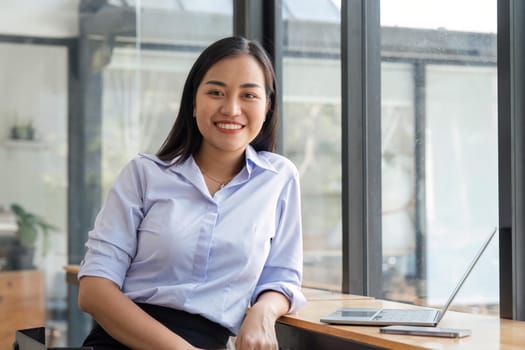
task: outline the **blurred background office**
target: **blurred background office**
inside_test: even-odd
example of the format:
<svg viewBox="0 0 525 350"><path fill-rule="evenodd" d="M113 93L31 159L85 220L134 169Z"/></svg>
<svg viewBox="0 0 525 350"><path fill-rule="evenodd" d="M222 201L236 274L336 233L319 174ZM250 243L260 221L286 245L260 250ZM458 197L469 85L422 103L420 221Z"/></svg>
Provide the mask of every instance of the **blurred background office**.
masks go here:
<svg viewBox="0 0 525 350"><path fill-rule="evenodd" d="M50 345L77 345L90 327L90 320L76 310L76 286L66 283L64 265L80 263L84 250L83 243L111 183L124 164L138 152L156 152L175 119L184 80L195 57L212 41L235 33L250 34L245 28L273 26L272 36L263 42L274 57L282 92L281 132L278 151L294 161L301 175L304 236L304 286L351 292L352 248L356 246L376 258L375 288L363 292L387 299L432 306L442 305L483 240L499 222L498 137L498 0L385 0L381 1L283 0L267 1L203 0L9 0L0 2L0 241L0 294L14 290L41 303L40 311L30 310L46 323ZM499 316L499 250L495 240L456 299L455 309ZM352 52L353 32L352 11L360 6L373 12L368 29L370 49L376 49L376 67L366 47ZM347 239L355 234L351 193L363 195L363 231L373 230L380 241L357 242ZM0 334L0 342L11 335L11 327L19 327L12 310L0 301ZM348 98L359 83L371 89L361 98L363 114L358 113ZM362 169L366 186L358 186L351 169ZM353 147L360 147L365 163L354 164ZM353 75L352 62L362 62L362 76ZM366 11L354 18L368 19ZM28 271L38 275L19 276ZM370 105L378 112L371 116ZM356 135L366 139L361 145Z"/></svg>

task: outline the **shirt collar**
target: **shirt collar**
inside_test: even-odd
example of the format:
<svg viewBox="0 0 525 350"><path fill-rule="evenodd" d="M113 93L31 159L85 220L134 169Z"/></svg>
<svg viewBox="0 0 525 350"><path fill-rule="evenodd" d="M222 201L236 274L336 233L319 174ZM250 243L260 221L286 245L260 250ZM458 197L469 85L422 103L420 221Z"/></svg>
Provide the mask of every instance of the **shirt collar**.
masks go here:
<svg viewBox="0 0 525 350"><path fill-rule="evenodd" d="M273 165L264 155L267 152L258 152L249 144L245 152L246 164L246 168L250 174L254 166L277 173L277 171Z"/></svg>
<svg viewBox="0 0 525 350"><path fill-rule="evenodd" d="M153 154L139 153L139 156L142 157L146 158L153 161L157 164L163 166L168 167L174 164L177 158L167 161L162 160L157 157L157 156Z"/></svg>
<svg viewBox="0 0 525 350"><path fill-rule="evenodd" d="M192 156L182 162L177 164L177 158L170 160L163 160L159 159L156 155L139 153L139 155L143 157L153 161L158 165L162 167L168 168L172 171L181 175L190 180L197 178L195 177L199 172L198 168Z"/></svg>
<svg viewBox="0 0 525 350"><path fill-rule="evenodd" d="M180 164L176 164L177 158L167 161L159 159L156 155L139 153L139 155L153 161L160 166L172 168L170 170L182 175L188 179L195 179L195 176L200 172L197 165L192 156L185 160ZM250 145L248 145L245 152L246 168L250 175L255 166L275 173L278 173L273 164L263 155L267 152L258 152Z"/></svg>

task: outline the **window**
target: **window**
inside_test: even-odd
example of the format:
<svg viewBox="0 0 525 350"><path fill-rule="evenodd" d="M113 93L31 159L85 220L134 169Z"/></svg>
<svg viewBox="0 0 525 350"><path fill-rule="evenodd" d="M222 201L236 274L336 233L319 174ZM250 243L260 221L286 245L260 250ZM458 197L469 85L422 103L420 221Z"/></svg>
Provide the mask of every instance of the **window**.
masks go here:
<svg viewBox="0 0 525 350"><path fill-rule="evenodd" d="M66 335L65 328L67 288L62 268L68 261L67 250L68 229L67 225L68 151L67 137L68 117L68 88L69 58L72 42L67 38L75 33L71 26L75 16L71 7L67 5L60 6L61 16L38 5L28 6L22 2L11 2L2 5L0 13L0 88L2 99L0 110L0 225L0 277L4 296L11 286L17 287L15 299L5 306L7 300L3 300L0 330L0 348L10 348L14 339L14 327L26 328L28 324L34 325L45 323L60 338ZM46 235L40 224L48 224L52 227ZM25 19L21 22L22 13Z"/></svg>
<svg viewBox="0 0 525 350"><path fill-rule="evenodd" d="M294 1L288 0L283 2L283 18L286 29L282 37L284 47L283 58L283 146L284 154L294 162L299 170L301 182L304 248L304 272L303 285L310 287L316 287L337 290L341 289L342 258L341 251L341 101L340 39L340 11L331 1Z"/></svg>
<svg viewBox="0 0 525 350"><path fill-rule="evenodd" d="M46 296L44 305L37 307L42 320L34 316L33 323L45 322L49 332L48 347L80 343L90 329L91 320L79 311L75 301L77 287L66 284L63 268L67 263L79 263L84 253L84 242L109 186L124 163L138 152L156 152L176 117L182 84L194 59L205 46L219 38L232 34L232 0L201 2L189 0L174 2L144 1L91 1L47 0L11 2L3 5L0 11L0 87L5 100L0 107L0 162L9 165L0 175L0 217L0 273L12 267L5 248L15 229L4 232L5 227L15 227L7 210L14 202L55 226L45 255L40 254L46 249L45 240L38 238L34 266L44 271L41 292ZM8 348L14 341L3 336L15 333L1 328L0 348ZM28 328L26 323L18 328Z"/></svg>
<svg viewBox="0 0 525 350"><path fill-rule="evenodd" d="M398 0L381 2L382 68L381 101L382 147L382 198L383 294L385 298L435 306L443 304L486 237L498 223L498 175L496 34L496 0L451 2L447 6L441 1L414 2ZM498 314L499 291L498 276L498 246L494 240L456 298L453 307L460 310Z"/></svg>
<svg viewBox="0 0 525 350"><path fill-rule="evenodd" d="M130 22L140 25L131 36L117 37L112 44L111 53L103 70L102 77L102 177L103 194L107 191L124 164L139 152L156 153L174 122L177 115L184 82L191 66L198 55L207 45L218 39L232 34L232 0L209 2L192 1L168 2L142 1L140 10L131 3ZM115 30L111 26L106 29L106 39L111 37L111 32Z"/></svg>

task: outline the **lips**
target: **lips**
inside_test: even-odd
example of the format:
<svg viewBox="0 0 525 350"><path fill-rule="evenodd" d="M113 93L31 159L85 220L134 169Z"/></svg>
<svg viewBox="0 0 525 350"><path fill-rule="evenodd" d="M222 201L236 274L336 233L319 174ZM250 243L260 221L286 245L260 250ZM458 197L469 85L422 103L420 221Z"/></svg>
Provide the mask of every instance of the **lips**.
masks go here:
<svg viewBox="0 0 525 350"><path fill-rule="evenodd" d="M228 123L222 122L218 122L214 124L220 129L233 130L239 130L244 127L243 125L235 123Z"/></svg>

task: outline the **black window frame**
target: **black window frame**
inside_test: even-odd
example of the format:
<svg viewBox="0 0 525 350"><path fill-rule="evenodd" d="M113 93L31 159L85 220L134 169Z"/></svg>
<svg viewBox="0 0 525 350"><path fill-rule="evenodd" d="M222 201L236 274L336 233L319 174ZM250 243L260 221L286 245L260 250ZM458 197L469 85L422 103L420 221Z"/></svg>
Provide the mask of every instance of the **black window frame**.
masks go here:
<svg viewBox="0 0 525 350"><path fill-rule="evenodd" d="M343 275L342 291L361 295L380 296L382 291L381 252L381 169L379 148L380 140L380 0L348 0L341 2L342 123L342 199L343 227L342 231ZM497 20L498 24L498 154L500 277L500 317L525 321L525 301L521 296L525 294L525 123L525 104L522 98L525 94L525 4L522 0L498 0ZM282 28L278 26L282 20L281 15L276 9L282 8L282 0L234 0L234 33L262 41L269 51L282 52L281 42ZM282 53L273 57L276 65L282 71ZM278 28L271 37L265 36L263 28ZM274 11L263 11L268 5ZM283 76L280 70L278 80Z"/></svg>

